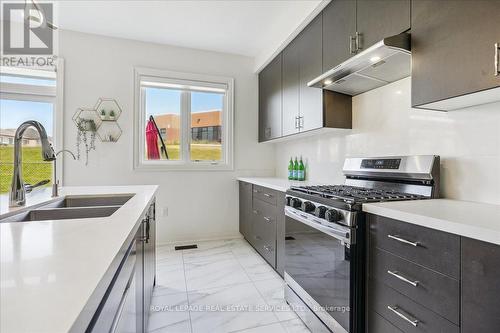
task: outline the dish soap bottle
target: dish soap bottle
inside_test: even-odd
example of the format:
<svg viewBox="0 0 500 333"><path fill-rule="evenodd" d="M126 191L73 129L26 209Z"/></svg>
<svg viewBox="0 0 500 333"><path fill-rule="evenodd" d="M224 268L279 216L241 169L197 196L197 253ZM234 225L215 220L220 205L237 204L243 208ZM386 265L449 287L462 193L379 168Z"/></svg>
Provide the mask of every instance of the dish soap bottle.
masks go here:
<svg viewBox="0 0 500 333"><path fill-rule="evenodd" d="M300 157L300 161L298 169L298 180L300 181L304 181L305 179L305 168L303 163L302 156Z"/></svg>
<svg viewBox="0 0 500 333"><path fill-rule="evenodd" d="M293 180L298 180L298 173L299 165L297 159L297 157L295 157L295 160L293 166Z"/></svg>
<svg viewBox="0 0 500 333"><path fill-rule="evenodd" d="M293 176L294 164L291 156L290 161L288 167L288 180L293 180L294 177Z"/></svg>

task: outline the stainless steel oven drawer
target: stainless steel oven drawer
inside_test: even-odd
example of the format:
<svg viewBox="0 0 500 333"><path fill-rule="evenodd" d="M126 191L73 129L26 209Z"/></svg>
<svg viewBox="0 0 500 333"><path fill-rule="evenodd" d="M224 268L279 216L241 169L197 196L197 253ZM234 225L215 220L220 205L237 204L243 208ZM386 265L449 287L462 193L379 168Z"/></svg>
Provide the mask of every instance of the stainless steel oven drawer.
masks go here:
<svg viewBox="0 0 500 333"><path fill-rule="evenodd" d="M285 300L292 308L299 317L313 333L332 333L327 327L309 308L295 293L289 286L285 286Z"/></svg>
<svg viewBox="0 0 500 333"><path fill-rule="evenodd" d="M383 250L377 249L372 249L370 259L370 277L382 282L387 285L415 301L439 314L449 320L458 325L459 324L460 304L460 282L447 276L423 267L398 257Z"/></svg>
<svg viewBox="0 0 500 333"><path fill-rule="evenodd" d="M457 279L459 279L460 273L460 237L455 235L387 218L374 215L370 215L369 231L370 233L370 251L374 248L380 248L413 262Z"/></svg>
<svg viewBox="0 0 500 333"><path fill-rule="evenodd" d="M445 333L460 333L460 328L441 316L417 303L396 291L374 280L370 279L369 286L369 309L379 314L392 324L404 332L419 333L430 333L434 332Z"/></svg>

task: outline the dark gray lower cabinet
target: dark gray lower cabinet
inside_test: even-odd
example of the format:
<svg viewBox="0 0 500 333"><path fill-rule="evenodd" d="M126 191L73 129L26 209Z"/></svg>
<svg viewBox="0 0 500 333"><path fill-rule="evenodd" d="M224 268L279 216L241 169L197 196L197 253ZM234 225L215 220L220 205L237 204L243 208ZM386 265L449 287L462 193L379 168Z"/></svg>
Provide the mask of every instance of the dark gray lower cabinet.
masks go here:
<svg viewBox="0 0 500 333"><path fill-rule="evenodd" d="M240 217L239 225L240 227L240 232L244 237L255 249L279 274L283 276L284 270L284 225L285 221L284 216L285 195L281 192L244 182L240 182L240 199L239 197L240 209L239 213Z"/></svg>
<svg viewBox="0 0 500 333"><path fill-rule="evenodd" d="M140 226L134 235L130 235L128 244L120 251L124 256L118 266L118 270L114 274L112 279L86 331L94 333L110 332L115 333L128 333L132 332L141 333L146 333L153 289L155 283L156 241L155 206L154 201L139 222Z"/></svg>
<svg viewBox="0 0 500 333"><path fill-rule="evenodd" d="M242 235L247 239L249 239L251 232L251 224L252 202L252 184L244 182L239 182L239 230Z"/></svg>
<svg viewBox="0 0 500 333"><path fill-rule="evenodd" d="M369 237L368 242L368 262L367 307L368 333L409 332L428 332L479 333L500 332L500 246L455 235L379 216L368 214Z"/></svg>
<svg viewBox="0 0 500 333"><path fill-rule="evenodd" d="M462 263L461 267L462 275L462 333L479 333L500 332L500 246L479 241L467 238L462 238Z"/></svg>
<svg viewBox="0 0 500 333"><path fill-rule="evenodd" d="M136 270L138 282L137 287L138 312L141 314L138 321L137 332L147 332L147 328L153 290L155 284L156 268L156 232L155 209L155 204L153 203L149 208L142 222L138 232L137 243L137 265Z"/></svg>

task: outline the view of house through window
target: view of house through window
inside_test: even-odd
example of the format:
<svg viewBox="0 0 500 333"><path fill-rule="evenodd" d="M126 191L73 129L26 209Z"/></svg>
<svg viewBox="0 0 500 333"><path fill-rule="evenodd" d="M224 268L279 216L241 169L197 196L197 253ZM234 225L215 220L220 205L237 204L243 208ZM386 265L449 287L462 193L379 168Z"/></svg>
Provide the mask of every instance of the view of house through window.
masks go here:
<svg viewBox="0 0 500 333"><path fill-rule="evenodd" d="M45 128L50 141L53 142L54 128L55 78L44 77L39 79L30 74L25 76L21 75L5 75L3 69L0 78L1 87L0 110L0 193L7 193L10 189L13 171L14 141L14 135L18 126L26 120L35 120L41 123ZM22 142L22 171L25 183L34 184L44 179L52 180L52 162L43 162L41 151L41 145L38 133L33 128L28 128L24 134ZM34 90L39 91L35 96L27 93ZM46 95L39 93L46 91Z"/></svg>
<svg viewBox="0 0 500 333"><path fill-rule="evenodd" d="M144 160L180 161L187 162L206 162L217 163L224 160L224 113L226 92L222 89L213 89L189 85L181 85L141 82L141 91L143 103L142 115L145 119L144 144Z"/></svg>

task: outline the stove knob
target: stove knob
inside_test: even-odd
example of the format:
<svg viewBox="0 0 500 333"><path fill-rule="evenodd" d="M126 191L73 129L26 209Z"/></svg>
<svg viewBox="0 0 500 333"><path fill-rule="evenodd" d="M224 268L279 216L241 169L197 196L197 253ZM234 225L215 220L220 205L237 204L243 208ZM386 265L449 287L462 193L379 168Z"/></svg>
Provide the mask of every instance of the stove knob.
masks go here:
<svg viewBox="0 0 500 333"><path fill-rule="evenodd" d="M329 210L327 210L325 214L325 219L330 222L336 222L340 220L341 219L341 215L338 211L331 209Z"/></svg>
<svg viewBox="0 0 500 333"><path fill-rule="evenodd" d="M297 209L301 207L302 203L302 201L301 200L296 198L292 198L291 201L291 205L292 207Z"/></svg>
<svg viewBox="0 0 500 333"><path fill-rule="evenodd" d="M318 206L315 211L315 215L320 218L325 218L325 214L327 210L328 209L324 206Z"/></svg>
<svg viewBox="0 0 500 333"><path fill-rule="evenodd" d="M315 210L315 206L312 202L308 201L306 201L302 203L302 211L307 212L313 212Z"/></svg>
<svg viewBox="0 0 500 333"><path fill-rule="evenodd" d="M286 199L286 206L291 206L292 204L292 197L287 196Z"/></svg>

